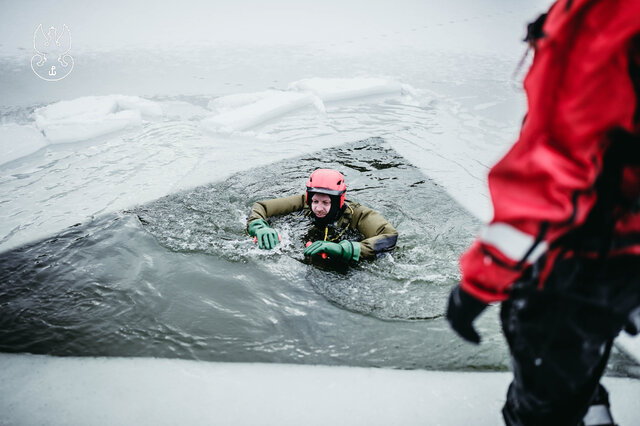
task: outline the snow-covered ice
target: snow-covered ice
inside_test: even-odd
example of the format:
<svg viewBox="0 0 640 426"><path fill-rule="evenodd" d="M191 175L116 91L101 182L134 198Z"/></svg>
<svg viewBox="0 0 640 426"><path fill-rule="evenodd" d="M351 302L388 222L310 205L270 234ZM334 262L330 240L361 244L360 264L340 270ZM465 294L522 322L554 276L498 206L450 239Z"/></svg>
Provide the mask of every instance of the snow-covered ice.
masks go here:
<svg viewBox="0 0 640 426"><path fill-rule="evenodd" d="M91 425L119 424L154 425L209 425L213 424L232 425L426 425L497 425L502 423L500 412L511 376L507 373L478 373L394 370L346 367L307 366L276 364L230 364L161 359L75 358L60 358L44 356L0 354L0 422L8 424ZM637 425L636 405L638 393L638 380L620 378L605 378L603 382L609 390L612 401L612 412L619 425Z"/></svg>

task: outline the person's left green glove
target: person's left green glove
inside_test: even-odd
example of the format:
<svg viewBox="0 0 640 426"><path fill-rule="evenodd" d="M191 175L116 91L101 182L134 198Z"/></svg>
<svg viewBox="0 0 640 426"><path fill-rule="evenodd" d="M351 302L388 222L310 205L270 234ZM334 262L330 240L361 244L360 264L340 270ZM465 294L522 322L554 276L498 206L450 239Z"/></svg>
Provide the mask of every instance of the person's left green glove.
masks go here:
<svg viewBox="0 0 640 426"><path fill-rule="evenodd" d="M320 255L321 253L325 253L332 258L337 258L347 262L352 260L357 261L359 260L361 248L359 242L351 242L346 240L336 243L325 241L317 241L313 243L305 249L303 254L306 256Z"/></svg>
<svg viewBox="0 0 640 426"><path fill-rule="evenodd" d="M268 250L274 248L279 242L279 238L278 234L276 230L270 227L267 221L263 219L256 219L249 223L247 230L250 236L256 237L259 248Z"/></svg>

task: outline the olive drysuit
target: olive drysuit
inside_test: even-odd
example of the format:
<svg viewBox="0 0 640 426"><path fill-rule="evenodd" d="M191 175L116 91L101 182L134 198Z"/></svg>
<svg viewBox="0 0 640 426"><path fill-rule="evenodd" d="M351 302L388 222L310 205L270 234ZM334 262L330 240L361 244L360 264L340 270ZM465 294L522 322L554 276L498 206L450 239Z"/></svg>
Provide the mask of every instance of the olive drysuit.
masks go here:
<svg viewBox="0 0 640 426"><path fill-rule="evenodd" d="M342 209L338 213L337 218L333 224L328 224L321 230L329 241L337 241L346 236L348 230L357 230L365 238L359 242L360 248L360 258L372 258L381 253L393 250L397 241L398 233L394 227L383 217L378 212L354 202L346 200ZM252 207L247 226L254 220L259 219L265 220L269 217L283 215L298 211L303 211L305 215L313 217L313 213L305 200L305 194L300 194L287 197L255 202Z"/></svg>

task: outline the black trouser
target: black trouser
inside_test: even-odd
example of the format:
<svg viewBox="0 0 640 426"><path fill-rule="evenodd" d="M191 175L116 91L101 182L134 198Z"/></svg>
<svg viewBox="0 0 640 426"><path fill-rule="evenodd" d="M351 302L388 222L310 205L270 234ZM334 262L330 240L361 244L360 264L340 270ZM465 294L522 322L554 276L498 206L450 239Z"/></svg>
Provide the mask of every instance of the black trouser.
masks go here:
<svg viewBox="0 0 640 426"><path fill-rule="evenodd" d="M532 288L532 284L517 284L510 299L503 303L501 313L502 326L511 352L514 378L509 388L503 414L507 425L579 425L591 402L596 399L608 402L606 391L599 383L608 359L613 340L625 325L631 312L640 305L640 257L630 256L599 262L594 260L570 259L557 262L542 291Z"/></svg>

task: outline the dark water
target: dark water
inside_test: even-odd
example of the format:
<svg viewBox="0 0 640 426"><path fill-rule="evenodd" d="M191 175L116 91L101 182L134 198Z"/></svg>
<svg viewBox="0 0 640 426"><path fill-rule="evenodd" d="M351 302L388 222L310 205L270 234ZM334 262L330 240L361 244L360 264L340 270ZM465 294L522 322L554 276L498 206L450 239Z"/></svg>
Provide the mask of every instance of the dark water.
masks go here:
<svg viewBox="0 0 640 426"><path fill-rule="evenodd" d="M228 180L165 197L149 204L72 227L54 237L0 255L0 351L76 356L145 356L239 362L270 362L457 370L508 370L508 353L498 326L497 307L492 307L476 322L484 340L479 347L464 343L451 332L443 316L449 289L459 280L457 259L476 233L479 223L454 202L445 192L378 139L374 138L233 175ZM302 193L308 174L317 167L335 168L346 174L349 198L380 211L401 233L395 253L345 269L308 263L302 255L309 222L297 214L274 219L273 224L282 237L282 243L273 251L260 250L243 232L250 207L255 200ZM608 374L633 375L637 368L622 354L614 352Z"/></svg>

